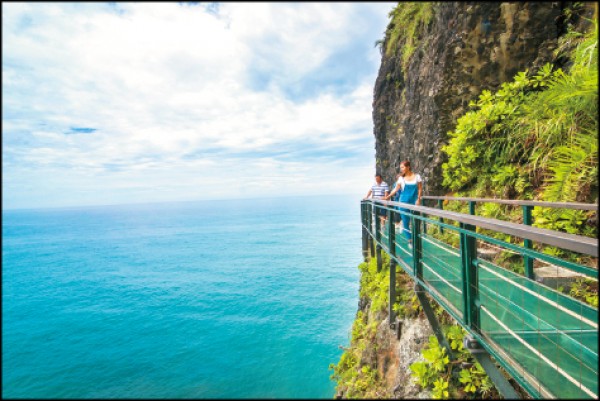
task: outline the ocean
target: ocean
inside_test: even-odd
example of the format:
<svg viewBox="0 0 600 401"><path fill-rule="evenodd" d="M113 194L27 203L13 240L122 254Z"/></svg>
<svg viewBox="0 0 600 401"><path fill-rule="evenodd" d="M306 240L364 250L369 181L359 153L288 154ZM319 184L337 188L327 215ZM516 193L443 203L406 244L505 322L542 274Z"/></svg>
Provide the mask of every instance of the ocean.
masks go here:
<svg viewBox="0 0 600 401"><path fill-rule="evenodd" d="M2 398L333 398L335 385L329 365L338 363L343 347L349 345L349 332L357 310L359 273L357 266L362 261L359 197L293 197L285 198L210 201L2 211Z"/></svg>

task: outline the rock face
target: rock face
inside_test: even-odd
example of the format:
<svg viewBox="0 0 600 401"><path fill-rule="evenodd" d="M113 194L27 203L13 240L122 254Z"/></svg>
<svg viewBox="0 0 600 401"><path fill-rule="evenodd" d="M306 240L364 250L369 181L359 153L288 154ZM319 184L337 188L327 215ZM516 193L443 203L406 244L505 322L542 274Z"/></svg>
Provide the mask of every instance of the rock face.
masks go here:
<svg viewBox="0 0 600 401"><path fill-rule="evenodd" d="M404 69L401 62L402 50L401 42L389 56L384 53L374 90L373 113L376 159L376 170L382 173L385 182L393 182L402 160L410 160L414 171L420 173L425 181L425 195L442 195L442 178L441 167L446 158L440 147L447 143L447 133L455 128L457 119L468 110L468 101L476 99L484 88L495 92L503 82L511 80L517 72L527 69L534 70L548 62L557 62L552 52L558 47L558 38L566 32L563 8L570 5L566 2L443 2L434 4L432 19L419 37L417 46ZM381 48L386 50L388 38Z"/></svg>
<svg viewBox="0 0 600 401"><path fill-rule="evenodd" d="M391 330L387 311L371 313L370 309L371 305L368 298L362 298L359 302L359 309L367 319L367 323L376 322L377 328L376 334L369 345L365 348L361 356L359 366L368 366L377 371L379 376L382 380L381 387L376 392L376 398L391 399L431 399L431 392L417 385L411 375L410 365L415 362L424 360L421 352L423 347L428 341L433 332L427 319L423 316L396 320L396 328ZM335 399L353 398L357 397L347 397L346 390L343 385L338 387Z"/></svg>
<svg viewBox="0 0 600 401"><path fill-rule="evenodd" d="M425 317L406 319L395 322L400 325L400 338L397 337L398 331L389 328L389 318L381 319L378 326L373 349L378 349L371 357L371 361L365 359L365 363L376 367L386 386L385 398L404 399L417 398L424 399L431 398L431 394L428 390L424 390L415 383L411 375L410 365L415 362L424 360L421 353L424 344L428 341L429 337L433 332L429 323Z"/></svg>
<svg viewBox="0 0 600 401"><path fill-rule="evenodd" d="M590 17L596 12L595 3L586 3L567 21L564 13L565 7L574 7L572 2L438 2L433 7L433 17L419 38L416 49L406 64L402 64L402 43L398 42L397 50L389 55L383 54L380 68L374 90L373 113L376 156L375 166L386 182L393 183L401 160L410 160L414 171L420 173L425 180L425 195L442 195L442 164L446 161L441 147L448 142L448 132L453 130L459 117L468 111L468 102L476 99L483 90L496 91L503 82L510 81L520 71L535 70L548 62L564 67L568 60L558 59L554 53L559 44L559 40L567 31L567 22L580 25L586 22L580 16ZM421 351L432 331L425 318L403 319L400 337L390 328L386 311L371 317L377 322L377 332L371 347L366 349L360 364L371 366L377 369L385 387L379 396L383 398L431 398L431 393L416 386L411 378L410 364L422 358ZM361 298L358 309L369 316L369 301ZM335 398L346 398L342 388ZM381 48L386 50L388 42L386 38Z"/></svg>

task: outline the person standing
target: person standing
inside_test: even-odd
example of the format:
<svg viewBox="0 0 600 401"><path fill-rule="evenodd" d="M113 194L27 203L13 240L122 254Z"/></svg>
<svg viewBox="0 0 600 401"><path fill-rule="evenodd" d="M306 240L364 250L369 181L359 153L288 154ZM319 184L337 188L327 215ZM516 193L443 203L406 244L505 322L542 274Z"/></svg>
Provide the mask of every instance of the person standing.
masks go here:
<svg viewBox="0 0 600 401"><path fill-rule="evenodd" d="M400 163L401 175L393 191L383 198L386 200L395 195L398 190L401 190L400 199L398 201L415 205L420 205L422 196L422 179L420 175L413 172L409 161L406 160ZM403 234L408 240L410 247L412 244L412 237L410 231L410 210L405 208L398 209L407 213L401 214L403 230Z"/></svg>
<svg viewBox="0 0 600 401"><path fill-rule="evenodd" d="M389 187L387 183L383 181L380 173L375 173L375 184L371 188L363 199L365 200L372 196L373 199L384 199L388 196L389 192ZM381 218L382 228L385 221L386 211L383 209L377 209L377 215Z"/></svg>

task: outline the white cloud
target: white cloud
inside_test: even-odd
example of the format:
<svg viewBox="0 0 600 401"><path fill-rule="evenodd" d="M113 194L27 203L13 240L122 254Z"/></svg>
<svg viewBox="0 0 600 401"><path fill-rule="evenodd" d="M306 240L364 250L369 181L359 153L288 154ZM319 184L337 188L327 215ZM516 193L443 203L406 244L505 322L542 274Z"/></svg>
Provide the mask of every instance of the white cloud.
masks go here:
<svg viewBox="0 0 600 401"><path fill-rule="evenodd" d="M168 3L39 3L2 3L3 44L3 207L27 207L171 200L212 199L228 195L220 187L244 186L239 197L328 193L330 184L345 192L361 192L371 184L374 162L371 114L372 92L379 61L378 50L372 44L383 35L393 3L221 3L216 14L203 7ZM332 69L341 53L352 55L353 75ZM337 78L323 83L323 71Z"/></svg>

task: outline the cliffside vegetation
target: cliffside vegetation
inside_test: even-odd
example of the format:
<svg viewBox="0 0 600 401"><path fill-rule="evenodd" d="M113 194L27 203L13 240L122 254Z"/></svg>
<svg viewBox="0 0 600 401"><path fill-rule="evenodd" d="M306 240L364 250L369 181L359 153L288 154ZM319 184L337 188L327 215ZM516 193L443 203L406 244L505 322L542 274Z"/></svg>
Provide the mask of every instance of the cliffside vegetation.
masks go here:
<svg viewBox="0 0 600 401"><path fill-rule="evenodd" d="M434 335L430 336L429 341L422 354L425 360L413 363L410 367L414 373L414 377L420 386L432 390L432 398L437 399L461 399L474 397L481 398L498 398L498 392L482 367L463 346L464 329L457 325L445 326L445 335L449 341L455 358L451 361L444 348L439 344L437 339Z"/></svg>
<svg viewBox="0 0 600 401"><path fill-rule="evenodd" d="M427 26L430 22L433 16L433 3L429 2L408 2L399 4L388 14L391 19L386 31L386 40L375 42L381 46L386 43L385 53L389 56L397 50L398 41L400 42L402 66L405 70L409 59L417 48L417 44L424 36Z"/></svg>
<svg viewBox="0 0 600 401"><path fill-rule="evenodd" d="M329 369L334 371L330 378L337 383L337 393L345 398L394 398L394 390L387 381L378 362L381 341L378 331L382 325L387 331L387 315L389 287L389 256L382 253L382 269L378 273L376 257L360 264L361 278L359 294L363 307L358 311L351 330L351 342L336 365L331 364ZM445 348L441 347L434 335L429 335L422 352L422 358L409 366L411 373L409 377L424 395L437 399L499 398L499 393L481 366L463 346L463 338L466 332L439 306L435 306L434 310L452 349L452 359L447 353ZM396 298L393 308L399 319L424 319L423 311L412 288L413 282L401 268L396 273Z"/></svg>
<svg viewBox="0 0 600 401"><path fill-rule="evenodd" d="M597 19L593 19L592 29L584 34L571 32L564 37L559 51L571 48L567 55L572 62L568 71L546 64L536 72L522 71L510 82L505 82L497 92L483 91L477 100L470 103L471 110L458 119L455 130L449 133L450 141L442 149L448 156L448 162L443 165L444 185L459 196L486 197L512 199L530 199L559 202L598 202L598 44ZM579 210L534 208L533 212L534 226L597 238L597 212ZM518 209L496 204L483 204L477 211L478 215L522 222L522 212ZM597 267L597 259L561 251L545 246L544 252ZM446 205L447 209L465 212L467 206L453 203Z"/></svg>
<svg viewBox="0 0 600 401"><path fill-rule="evenodd" d="M376 353L375 339L378 323L386 313L389 290L389 258L386 254L383 258L383 268L377 273L377 262L374 257L368 262L361 263L358 268L361 272L359 297L362 301L369 303L368 308L358 311L351 330L350 347L346 349L337 365L330 364L330 370L334 370L331 379L337 382L337 391L344 394L344 398L385 398L389 391L386 387L381 376L374 365L374 359L367 352Z"/></svg>
<svg viewBox="0 0 600 401"><path fill-rule="evenodd" d="M562 38L560 48L572 62L567 71L547 64L535 72L524 71L517 74L511 82L503 83L496 93L484 90L476 101L470 103L471 110L458 119L455 130L449 133L450 141L442 150L448 154L448 162L443 165L444 185L459 196L514 199L531 199L560 202L598 202L598 44L597 19L593 19L592 29L584 34L570 32ZM454 375L450 373L449 360L433 335L423 353L424 361L410 365L421 387L432 389L433 399L460 398L471 392L479 398L497 398L498 394L480 366L476 363ZM537 208L533 212L535 226L597 238L597 212L560 209L545 210ZM598 292L597 281L582 278L575 281L568 290L557 288L593 306L598 307ZM483 204L476 213L483 216L522 221L522 211L495 204ZM458 326L449 325L444 329L454 351L467 361L470 355L462 349L463 330ZM542 251L597 267L597 259L563 252L547 247ZM468 213L467 204L450 202L444 208ZM504 261L497 261L511 268L512 264ZM523 264L520 260L516 265L521 270Z"/></svg>
<svg viewBox="0 0 600 401"><path fill-rule="evenodd" d="M484 90L476 101L470 103L472 110L458 119L456 129L449 133L450 141L442 150L448 154L448 162L443 165L444 185L451 190L478 197L499 197L511 199L535 199L547 201L592 202L598 198L598 147L597 143L598 121L598 83L597 22L584 36L573 31L563 39L563 46L578 41L571 58L573 63L568 72L547 64L536 72L522 71L511 82L507 82L495 93ZM553 215L546 213L536 216L535 225L593 237L597 233L596 226L584 224L590 213L579 211Z"/></svg>

